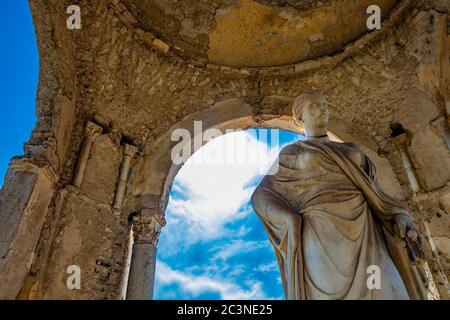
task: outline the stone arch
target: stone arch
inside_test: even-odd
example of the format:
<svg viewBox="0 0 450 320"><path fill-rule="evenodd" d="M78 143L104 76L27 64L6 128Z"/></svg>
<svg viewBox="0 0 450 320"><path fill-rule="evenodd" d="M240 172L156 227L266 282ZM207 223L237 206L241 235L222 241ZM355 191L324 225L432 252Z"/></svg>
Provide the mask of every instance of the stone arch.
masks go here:
<svg viewBox="0 0 450 320"><path fill-rule="evenodd" d="M173 164L171 160L171 151L173 146L179 142L170 141L173 130L182 128L187 130L192 137L191 142L193 146L194 137L194 121L201 121L203 132L211 128L219 129L224 134L229 128L234 130L256 128L279 129L303 134L303 127L294 125L291 116L291 103L294 98L277 96L263 98L263 104L276 105L276 110L281 110L280 114L261 113L255 115L255 107L249 104L245 100L238 98L227 99L214 104L210 107L187 117L167 131L156 140L150 143L145 147L143 159L140 164L135 167L130 177L129 188L132 192L128 193L125 214L139 210L137 207L158 206L159 214L163 215L168 201L168 196L175 177L182 165ZM386 158L377 154L377 150L372 147L370 143L364 143L364 141L370 141L370 137L352 136L347 129L350 125L338 119L331 109L331 115L329 127L329 135L332 140L340 142L353 142L358 143L375 164L378 170L380 182L390 194L400 199L405 199L405 194L391 165ZM190 150L196 151L194 145Z"/></svg>
<svg viewBox="0 0 450 320"><path fill-rule="evenodd" d="M130 177L129 189L133 191L128 194L125 207L122 213L123 219L139 211L137 225L141 224L140 219L143 219L144 223L158 226L157 228L141 229L143 235L149 235L153 238L158 238L161 228L165 223L165 213L174 179L183 164L173 164L171 158L171 150L177 142L171 142L171 135L173 130L182 128L187 130L192 138L189 142L192 151L195 152L194 142L196 132L194 126L194 121L202 121L203 132L211 128L219 129L223 134L228 129L240 129L261 128L280 129L299 133L303 133L303 127L294 125L292 119L290 109L292 97L266 97L265 100L277 105L277 110L283 110L281 114L262 113L255 115L255 108L242 99L235 98L224 100L186 118L170 129L158 139L146 146L142 161L133 170ZM347 130L348 124L338 121L331 110L331 120L328 134L332 140L339 142L357 142L375 164L377 168L380 183L387 193L400 199L405 199L405 194L391 165L387 159L380 155L367 144L361 144L367 137L349 135ZM153 290L156 259L157 241L147 244L143 244L144 249L138 246L133 251L133 257L132 261L136 261L136 266L131 265L130 275L139 281L131 281L130 291L138 297L153 297ZM147 261L145 265L151 267L151 272L145 273L142 267L143 260ZM142 283L148 284L144 287Z"/></svg>

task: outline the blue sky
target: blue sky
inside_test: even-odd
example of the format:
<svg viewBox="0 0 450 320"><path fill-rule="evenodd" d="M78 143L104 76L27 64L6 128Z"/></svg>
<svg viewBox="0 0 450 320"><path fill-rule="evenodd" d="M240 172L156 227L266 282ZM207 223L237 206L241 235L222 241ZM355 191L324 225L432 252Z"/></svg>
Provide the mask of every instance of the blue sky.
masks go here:
<svg viewBox="0 0 450 320"><path fill-rule="evenodd" d="M215 139L196 152L181 169L175 179L166 211L167 224L162 231L158 248L154 299L283 299L283 291L278 268L273 250L260 221L250 204L250 197L253 191L283 146L302 137L288 131L278 131L279 140L276 144L260 135L265 129L242 131L224 135ZM244 161L233 163L223 163L221 154L234 155L253 155L258 154L257 161Z"/></svg>
<svg viewBox="0 0 450 320"><path fill-rule="evenodd" d="M27 1L23 0L0 1L0 37L2 44L0 52L0 166L0 184L1 186L11 157L23 154L23 143L28 140L36 119L35 115L36 105L35 100L38 76L38 55L32 21Z"/></svg>

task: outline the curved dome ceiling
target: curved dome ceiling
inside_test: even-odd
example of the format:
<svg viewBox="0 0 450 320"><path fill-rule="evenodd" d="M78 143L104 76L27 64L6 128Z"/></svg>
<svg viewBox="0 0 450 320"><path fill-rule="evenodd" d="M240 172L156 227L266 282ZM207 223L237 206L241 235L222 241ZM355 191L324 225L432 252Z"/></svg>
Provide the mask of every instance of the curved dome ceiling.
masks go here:
<svg viewBox="0 0 450 320"><path fill-rule="evenodd" d="M299 0L153 0L122 0L137 19L141 28L151 32L171 46L172 50L181 56L220 65L236 67L250 67L277 66L296 63L330 54L339 50L347 43L356 39L366 32L367 6L374 4L380 6L383 17L400 1L396 0L327 0L321 1Z"/></svg>

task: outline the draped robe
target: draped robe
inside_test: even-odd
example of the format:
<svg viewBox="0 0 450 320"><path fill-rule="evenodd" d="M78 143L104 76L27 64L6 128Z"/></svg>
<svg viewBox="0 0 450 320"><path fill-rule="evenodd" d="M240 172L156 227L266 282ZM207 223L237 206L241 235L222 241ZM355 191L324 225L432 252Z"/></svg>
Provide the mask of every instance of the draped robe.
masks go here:
<svg viewBox="0 0 450 320"><path fill-rule="evenodd" d="M286 298L291 299L425 299L426 295L424 287L415 267L410 262L405 248L400 238L394 235L392 219L399 213L409 214L408 209L400 202L385 194L378 185L373 164L355 144L314 141L299 141L284 148L277 159L278 171L272 175L266 175L252 195L252 204L263 224L274 248L280 271ZM367 268L373 265L379 267L381 279L380 289L369 288L367 281L370 274Z"/></svg>

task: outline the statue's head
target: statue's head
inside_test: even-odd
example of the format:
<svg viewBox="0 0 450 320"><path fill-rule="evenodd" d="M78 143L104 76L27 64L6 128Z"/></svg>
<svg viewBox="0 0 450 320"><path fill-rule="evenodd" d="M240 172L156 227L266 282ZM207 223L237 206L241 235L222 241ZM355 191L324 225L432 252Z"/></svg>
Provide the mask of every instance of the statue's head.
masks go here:
<svg viewBox="0 0 450 320"><path fill-rule="evenodd" d="M325 95L318 91L310 91L301 94L296 98L294 102L292 111L293 117L294 122L298 124L302 121L307 135L310 135L307 133L312 133L318 131L326 131L328 123L329 117L328 104Z"/></svg>

